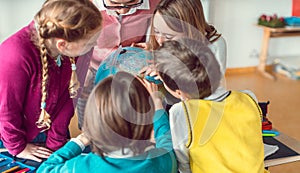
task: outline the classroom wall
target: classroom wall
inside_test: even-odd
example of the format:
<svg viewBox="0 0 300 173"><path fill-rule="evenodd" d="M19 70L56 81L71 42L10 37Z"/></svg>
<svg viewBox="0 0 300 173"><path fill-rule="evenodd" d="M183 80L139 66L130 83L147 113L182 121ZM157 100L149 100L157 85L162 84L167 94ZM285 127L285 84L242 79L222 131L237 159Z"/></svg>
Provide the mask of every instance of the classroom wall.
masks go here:
<svg viewBox="0 0 300 173"><path fill-rule="evenodd" d="M20 29L21 28L29 23L33 18L35 14L40 8L42 4L45 1L41 0L0 0L0 43L6 39L9 36Z"/></svg>
<svg viewBox="0 0 300 173"><path fill-rule="evenodd" d="M254 66L258 64L259 60L258 58L261 47L263 34L263 30L255 25L259 16L264 13L270 15L275 13L279 16L287 17L292 15L292 0L210 0L209 18L209 22L213 23L220 32L222 33L226 40L228 49L227 55L228 59L227 66L230 68ZM269 53L268 64L273 62L274 58L290 56L300 56L300 48L299 50L300 37L284 37L280 38L271 38L269 45Z"/></svg>
<svg viewBox="0 0 300 173"><path fill-rule="evenodd" d="M262 13L271 14L277 13L280 16L290 16L292 13L292 0L201 0L203 4L204 10L207 20L215 25L218 30L222 33L227 42L227 56L228 58L227 67L231 68L255 66L258 64L258 58L261 46L263 30L256 26L257 19ZM10 35L29 23L44 1L42 0L0 0L0 43ZM286 38L275 38L271 39L269 47L269 58L268 63L271 64L273 59L279 56L291 56L299 54L300 55L299 47L300 37Z"/></svg>

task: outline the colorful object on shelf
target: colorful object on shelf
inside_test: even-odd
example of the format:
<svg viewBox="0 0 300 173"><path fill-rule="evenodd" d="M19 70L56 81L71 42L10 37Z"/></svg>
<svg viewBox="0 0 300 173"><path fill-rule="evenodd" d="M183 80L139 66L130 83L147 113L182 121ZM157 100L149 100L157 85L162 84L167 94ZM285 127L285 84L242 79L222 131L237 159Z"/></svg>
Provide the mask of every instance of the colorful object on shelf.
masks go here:
<svg viewBox="0 0 300 173"><path fill-rule="evenodd" d="M278 28L286 26L285 21L283 17L278 17L277 14L271 15L267 15L263 14L259 17L258 21L258 25L269 26L267 27Z"/></svg>
<svg viewBox="0 0 300 173"><path fill-rule="evenodd" d="M272 130L272 122L267 118L268 106L270 102L268 101L266 102L260 102L258 103L262 111L263 116L262 123L262 130Z"/></svg>
<svg viewBox="0 0 300 173"><path fill-rule="evenodd" d="M284 20L286 24L286 25L291 26L300 26L300 17L288 17L284 18Z"/></svg>

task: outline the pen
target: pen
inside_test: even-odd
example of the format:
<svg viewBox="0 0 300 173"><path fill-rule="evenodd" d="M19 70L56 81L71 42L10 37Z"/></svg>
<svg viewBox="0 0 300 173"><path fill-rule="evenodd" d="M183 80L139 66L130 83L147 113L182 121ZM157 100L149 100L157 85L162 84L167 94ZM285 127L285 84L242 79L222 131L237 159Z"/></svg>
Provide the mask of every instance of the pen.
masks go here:
<svg viewBox="0 0 300 173"><path fill-rule="evenodd" d="M6 161L4 162L2 162L0 168L0 172L2 173L2 171L4 171L8 169L10 169L16 166L18 166L16 162L12 161L14 162L7 163Z"/></svg>
<svg viewBox="0 0 300 173"><path fill-rule="evenodd" d="M262 133L267 134L275 134L277 137L280 133L278 131L270 130L262 130Z"/></svg>
<svg viewBox="0 0 300 173"><path fill-rule="evenodd" d="M262 136L267 137L273 137L278 135L275 134L267 133L263 133Z"/></svg>
<svg viewBox="0 0 300 173"><path fill-rule="evenodd" d="M13 166L15 167L11 167L11 168L7 170L2 172L3 173L8 173L13 171L19 168L19 166Z"/></svg>
<svg viewBox="0 0 300 173"><path fill-rule="evenodd" d="M31 170L29 168L25 168L23 169L22 169L14 173L25 173Z"/></svg>

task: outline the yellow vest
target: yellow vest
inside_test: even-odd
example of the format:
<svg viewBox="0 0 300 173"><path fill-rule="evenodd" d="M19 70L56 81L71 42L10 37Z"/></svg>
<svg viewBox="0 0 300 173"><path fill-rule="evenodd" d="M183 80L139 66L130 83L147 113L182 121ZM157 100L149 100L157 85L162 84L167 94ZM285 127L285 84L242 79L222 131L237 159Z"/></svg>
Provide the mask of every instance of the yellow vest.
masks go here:
<svg viewBox="0 0 300 173"><path fill-rule="evenodd" d="M189 150L190 162L191 169L193 173L262 173L267 170L264 170L264 150L262 138L262 132L261 128L262 114L261 110L257 103L248 95L244 93L236 91L232 91L230 95L221 102L202 100L190 100L183 102L183 107L185 107L185 114L187 119L189 130L189 140L186 146Z"/></svg>

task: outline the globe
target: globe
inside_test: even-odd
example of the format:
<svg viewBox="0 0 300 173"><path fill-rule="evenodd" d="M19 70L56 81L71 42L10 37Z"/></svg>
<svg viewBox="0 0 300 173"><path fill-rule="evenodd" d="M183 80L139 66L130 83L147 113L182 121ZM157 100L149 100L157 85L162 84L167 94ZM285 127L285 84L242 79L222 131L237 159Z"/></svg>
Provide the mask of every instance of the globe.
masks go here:
<svg viewBox="0 0 300 173"><path fill-rule="evenodd" d="M120 70L128 72L134 75L137 75L142 68L148 65L149 61L153 59L150 51L145 50L141 48L135 47L121 47L111 53L105 60L103 60L98 69L96 73L95 81L95 85L101 81L105 78L109 76L114 74Z"/></svg>

